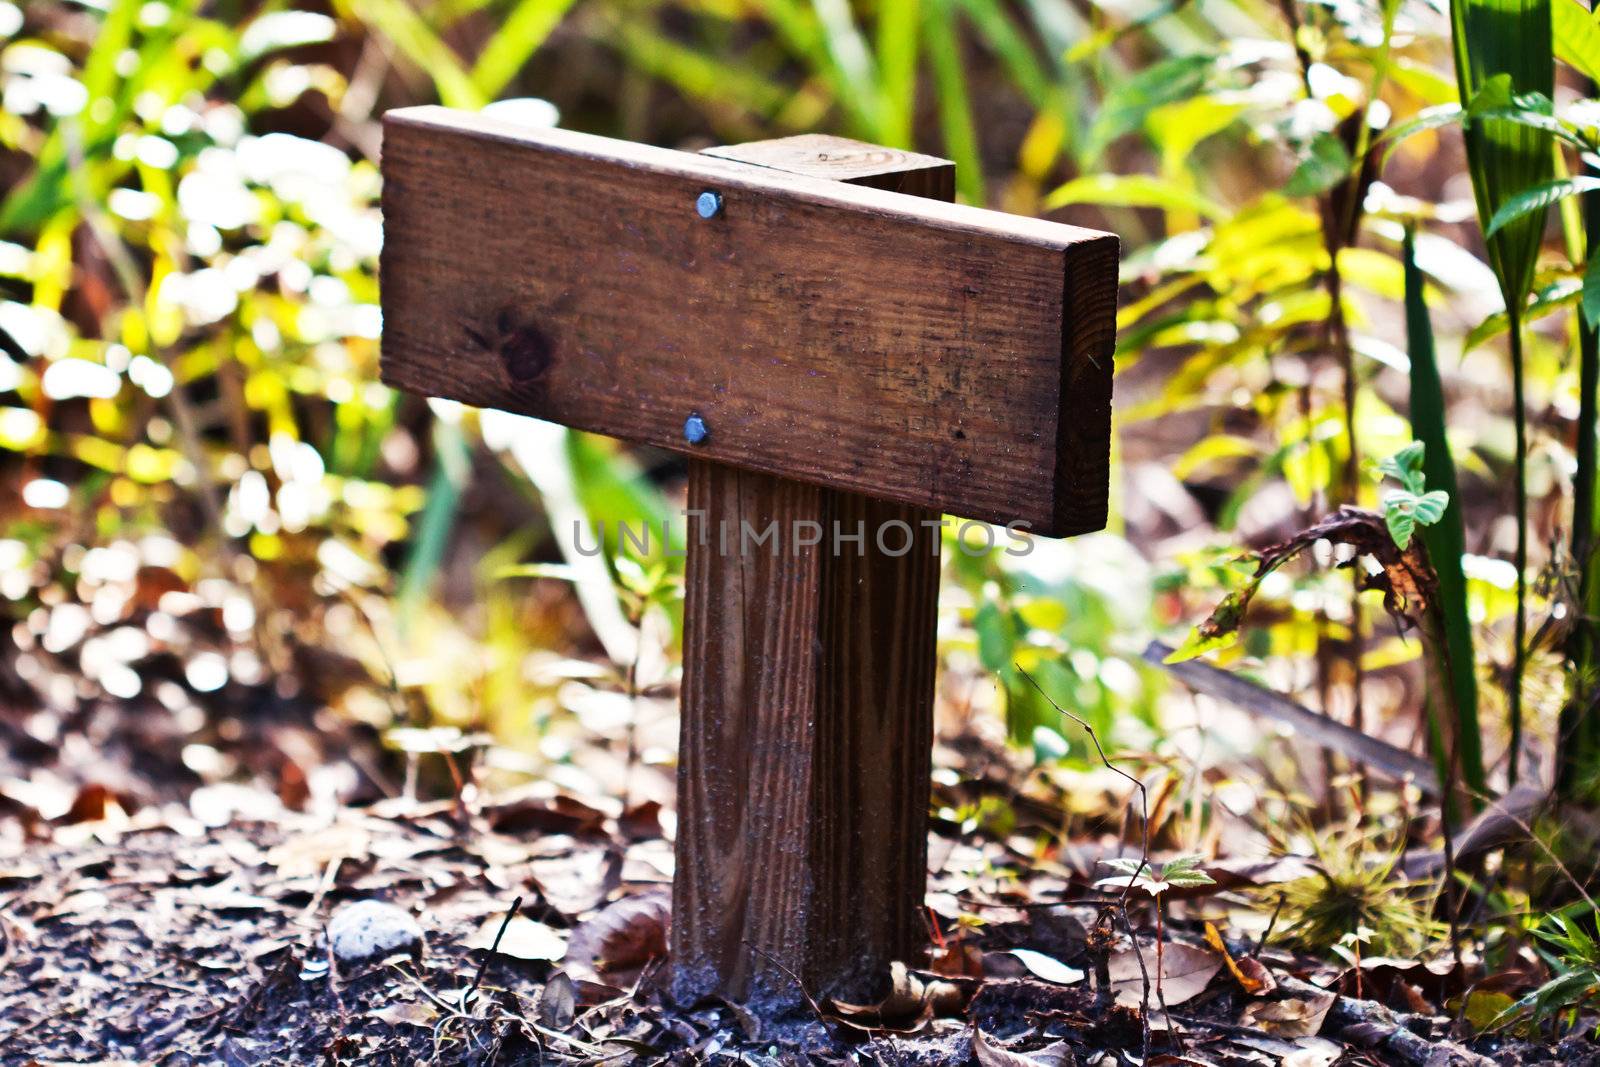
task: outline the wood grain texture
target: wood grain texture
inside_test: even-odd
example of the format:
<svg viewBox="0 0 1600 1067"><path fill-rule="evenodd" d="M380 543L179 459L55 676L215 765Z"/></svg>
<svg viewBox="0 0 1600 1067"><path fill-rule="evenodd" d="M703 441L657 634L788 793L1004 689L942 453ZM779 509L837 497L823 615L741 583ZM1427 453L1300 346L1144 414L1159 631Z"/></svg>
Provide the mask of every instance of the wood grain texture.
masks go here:
<svg viewBox="0 0 1600 1067"><path fill-rule="evenodd" d="M804 1006L794 975L813 996L866 997L892 961L913 959L923 944L939 564L938 512L699 460L690 465L689 504L708 536L689 542L672 958L674 994L685 1002L719 994L772 1011ZM891 183L915 195L952 196L951 164L831 138L797 153L794 139L735 147L753 164L813 169L842 180ZM824 541L800 554L740 553L741 522L761 531L772 521L784 532L814 522ZM904 156L905 173L895 173L884 157ZM841 166L841 145L858 164Z"/></svg>
<svg viewBox="0 0 1600 1067"><path fill-rule="evenodd" d="M808 134L708 149L701 154L767 168L949 202L954 200L954 163L948 160L823 134Z"/></svg>
<svg viewBox="0 0 1600 1067"><path fill-rule="evenodd" d="M989 521L1029 523L1035 532L1061 535L1101 528L1104 522L1116 240L1112 235L898 194L876 186L905 186L891 164L817 145L787 145L762 162L750 146L735 146L739 160L682 153L563 131L528 128L436 107L385 115L382 378L400 389L528 414L751 469ZM784 171L778 153L803 158L809 150L829 175L849 173L852 184ZM723 212L708 221L696 215L694 199L708 189L723 195ZM684 420L700 413L711 433L702 446L684 442ZM920 180L947 181L950 171L908 156Z"/></svg>
<svg viewBox="0 0 1600 1067"><path fill-rule="evenodd" d="M813 995L861 996L895 959L910 960L925 941L921 907L925 889L939 559L937 531L918 524L934 515L917 508L698 460L691 465L690 508L705 513L710 531L728 523L730 551L691 542L688 559L672 949L674 994L685 1003L716 994L776 1010L803 1001L788 971L800 976ZM759 531L775 520L783 532L813 520L826 532L823 543L794 552L737 551L741 521ZM879 526L896 518L915 532L915 546L906 556L886 556L875 543ZM859 525L865 546L833 551L832 530L854 535ZM895 552L903 543L899 526L884 538Z"/></svg>

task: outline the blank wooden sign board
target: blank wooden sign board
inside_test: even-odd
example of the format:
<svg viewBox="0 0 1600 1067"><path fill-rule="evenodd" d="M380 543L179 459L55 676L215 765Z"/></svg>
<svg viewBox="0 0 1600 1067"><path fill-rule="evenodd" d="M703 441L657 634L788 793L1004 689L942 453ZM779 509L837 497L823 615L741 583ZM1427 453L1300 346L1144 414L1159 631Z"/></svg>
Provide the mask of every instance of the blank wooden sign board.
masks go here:
<svg viewBox="0 0 1600 1067"><path fill-rule="evenodd" d="M858 995L895 960L911 960L923 944L940 518L947 513L1060 537L1101 528L1106 508L1117 239L1107 234L954 204L950 162L830 137L793 137L690 154L426 106L385 116L382 378L402 390L515 412L688 454L690 466L678 836L671 941L674 993L681 1001L719 995L777 1009L826 995Z"/></svg>

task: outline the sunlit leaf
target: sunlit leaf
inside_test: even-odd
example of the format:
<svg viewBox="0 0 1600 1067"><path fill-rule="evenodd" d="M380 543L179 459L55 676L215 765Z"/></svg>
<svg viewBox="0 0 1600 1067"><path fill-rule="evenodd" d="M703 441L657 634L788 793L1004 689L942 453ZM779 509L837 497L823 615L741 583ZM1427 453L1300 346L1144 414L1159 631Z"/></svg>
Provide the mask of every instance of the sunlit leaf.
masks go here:
<svg viewBox="0 0 1600 1067"><path fill-rule="evenodd" d="M1600 190L1600 178L1582 175L1553 180L1524 190L1508 198L1496 212L1485 231L1487 235L1493 236L1510 223L1537 211L1541 219L1547 209L1566 197L1581 193Z"/></svg>
<svg viewBox="0 0 1600 1067"><path fill-rule="evenodd" d="M1051 209L1077 203L1109 204L1191 211L1207 217L1220 217L1228 212L1224 206L1174 182L1150 175L1121 175L1101 174L1081 177L1061 185L1046 198L1045 207Z"/></svg>
<svg viewBox="0 0 1600 1067"><path fill-rule="evenodd" d="M1592 13L1576 0L1551 0L1552 26L1556 56L1582 73L1592 81L1600 81L1600 27Z"/></svg>

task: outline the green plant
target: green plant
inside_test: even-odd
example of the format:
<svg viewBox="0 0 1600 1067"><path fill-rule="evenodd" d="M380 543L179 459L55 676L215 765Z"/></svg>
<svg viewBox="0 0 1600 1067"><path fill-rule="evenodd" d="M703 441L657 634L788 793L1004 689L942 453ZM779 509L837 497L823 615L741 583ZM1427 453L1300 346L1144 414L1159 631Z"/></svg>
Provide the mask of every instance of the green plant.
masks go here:
<svg viewBox="0 0 1600 1067"><path fill-rule="evenodd" d="M1118 857L1101 861L1102 865L1116 872L1118 876L1100 880L1099 887L1107 889L1137 889L1158 900L1167 890L1174 888L1188 888L1215 884L1215 880L1202 869L1203 858L1196 856L1181 856L1159 866L1152 861L1127 857Z"/></svg>
<svg viewBox="0 0 1600 1067"><path fill-rule="evenodd" d="M1412 432L1423 451L1420 468L1423 485L1431 485L1447 495L1444 511L1436 522L1424 525L1420 533L1437 576L1442 653L1447 659L1448 700L1440 693L1429 697L1430 733L1441 771L1441 780L1449 782L1458 768L1474 807L1487 790L1478 709L1477 670L1463 561L1465 549L1465 531L1456 470L1446 429L1446 401L1439 369L1432 323L1427 309L1425 283L1416 258L1416 228L1407 227L1404 240L1406 337L1410 360L1409 391Z"/></svg>
<svg viewBox="0 0 1600 1067"><path fill-rule="evenodd" d="M1509 683L1510 750L1508 775L1513 784L1517 780L1523 724L1523 688L1527 651L1527 409L1523 322L1543 230L1544 211L1536 210L1501 218L1515 198L1547 180L1552 168L1552 143L1541 124L1497 113L1469 119L1465 128L1467 153L1480 224L1484 227L1490 260L1505 301L1509 331L1515 449L1515 486L1517 601L1514 623L1512 672ZM1477 107L1482 99L1493 99L1499 112L1515 103L1524 110L1553 95L1554 71L1550 0L1452 0L1450 7L1456 72L1462 105Z"/></svg>
<svg viewBox="0 0 1600 1067"><path fill-rule="evenodd" d="M1354 944L1364 945L1369 954L1414 957L1439 930L1430 916L1435 895L1432 887L1413 886L1396 873L1398 853L1374 862L1369 850L1371 839L1358 837L1354 840L1314 839L1319 871L1314 875L1291 882L1283 890L1283 915L1288 939L1298 947L1317 954L1352 952Z"/></svg>
<svg viewBox="0 0 1600 1067"><path fill-rule="evenodd" d="M1154 903L1156 915L1156 972L1155 990L1163 1011L1167 1011L1163 988L1165 941L1164 935L1165 895L1169 889L1197 887L1215 884L1215 880L1201 868L1202 858L1198 856L1177 857L1158 867L1145 857L1118 857L1101 861L1102 865L1117 872L1117 877L1099 880L1097 887L1107 890L1120 890L1124 896L1129 892L1136 889L1148 894Z"/></svg>
<svg viewBox="0 0 1600 1067"><path fill-rule="evenodd" d="M1443 490L1427 490L1423 467L1426 445L1419 440L1382 461L1379 469L1383 474L1400 482L1402 488L1388 492L1382 499L1382 511L1386 525L1398 548L1405 551L1419 527L1433 526L1442 520L1451 497Z"/></svg>
<svg viewBox="0 0 1600 1067"><path fill-rule="evenodd" d="M1565 650L1568 685L1558 727L1562 741L1557 768L1557 788L1564 797L1578 800L1600 783L1600 712L1591 699L1600 665L1600 553L1596 553L1597 511L1600 507L1600 396L1600 254L1600 194L1592 186L1579 198L1581 227L1569 227L1569 253L1575 266L1584 261L1582 299L1574 324L1579 350L1579 408L1576 431L1571 558L1578 575L1573 600L1575 617ZM1582 91L1591 98L1600 94L1600 27L1593 14L1571 0L1551 5L1558 57L1582 74ZM1600 178L1592 153L1582 156L1582 175L1592 183Z"/></svg>
<svg viewBox="0 0 1600 1067"><path fill-rule="evenodd" d="M1542 945L1538 952L1555 973L1553 977L1506 1009L1490 1024L1494 1028L1504 1028L1521 1022L1537 1030L1558 1017L1575 1015L1576 1011L1600 993L1600 944L1585 926L1594 927L1596 915L1593 903L1580 902L1565 911L1551 914L1533 930L1534 935Z"/></svg>

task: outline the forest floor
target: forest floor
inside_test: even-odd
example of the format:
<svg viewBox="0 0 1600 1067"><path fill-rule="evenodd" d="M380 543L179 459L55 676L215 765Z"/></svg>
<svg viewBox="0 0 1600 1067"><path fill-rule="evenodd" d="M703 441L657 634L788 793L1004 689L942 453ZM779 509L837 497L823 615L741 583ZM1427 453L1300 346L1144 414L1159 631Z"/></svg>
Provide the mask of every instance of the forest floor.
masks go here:
<svg viewBox="0 0 1600 1067"><path fill-rule="evenodd" d="M0 857L0 1064L801 1063L1039 1065L1187 1064L1202 1067L1330 1067L1335 1064L1600 1064L1600 1049L1581 1040L1550 1048L1483 1041L1458 1045L1466 1026L1431 1010L1463 990L1460 967L1387 960L1344 971L1235 939L1207 942L1201 925L1175 918L1160 962L1166 1011L1154 1004L1141 976L1158 968L1147 929L1136 948L1121 929L1147 926L1138 910L1051 901L1083 893L1070 876L1025 868L999 841L935 834L929 906L945 935L930 959L896 972L881 1001L870 1005L816 1003L782 1026L725 1003L673 1007L662 984L673 856L654 803L624 813L545 793L477 803L384 801L329 818L275 811L275 798L240 788L230 797L235 815L220 826L86 801L73 820ZM421 940L354 962L330 951L342 908L363 900L388 901L416 920ZM1278 863L1211 866L1221 895L1294 873Z"/></svg>
<svg viewBox="0 0 1600 1067"><path fill-rule="evenodd" d="M669 1063L965 1065L984 1067L1315 1067L1600 1064L1600 1046L1578 1037L1552 1047L1473 1035L1473 994L1522 995L1544 975L1486 966L1470 956L1425 961L1368 958L1350 967L1285 951L1275 903L1284 884L1313 873L1307 858L1256 855L1205 862L1211 883L1166 890L1161 953L1149 895L1105 888L1105 859L1139 857L1126 779L1107 767L1058 780L1029 773L1000 743L950 732L937 750L927 905L931 952L894 968L875 995L843 1004L801 989L792 1018L761 1018L732 1003L673 1004L665 981L673 867L670 758L636 765L597 733L514 792L489 793L476 784L513 755L447 732L391 729L385 737L284 688L234 686L203 695L152 682L153 698L80 697L68 671L11 670L0 656L0 942L0 1064L403 1064ZM670 700L639 741L670 756Z"/></svg>

